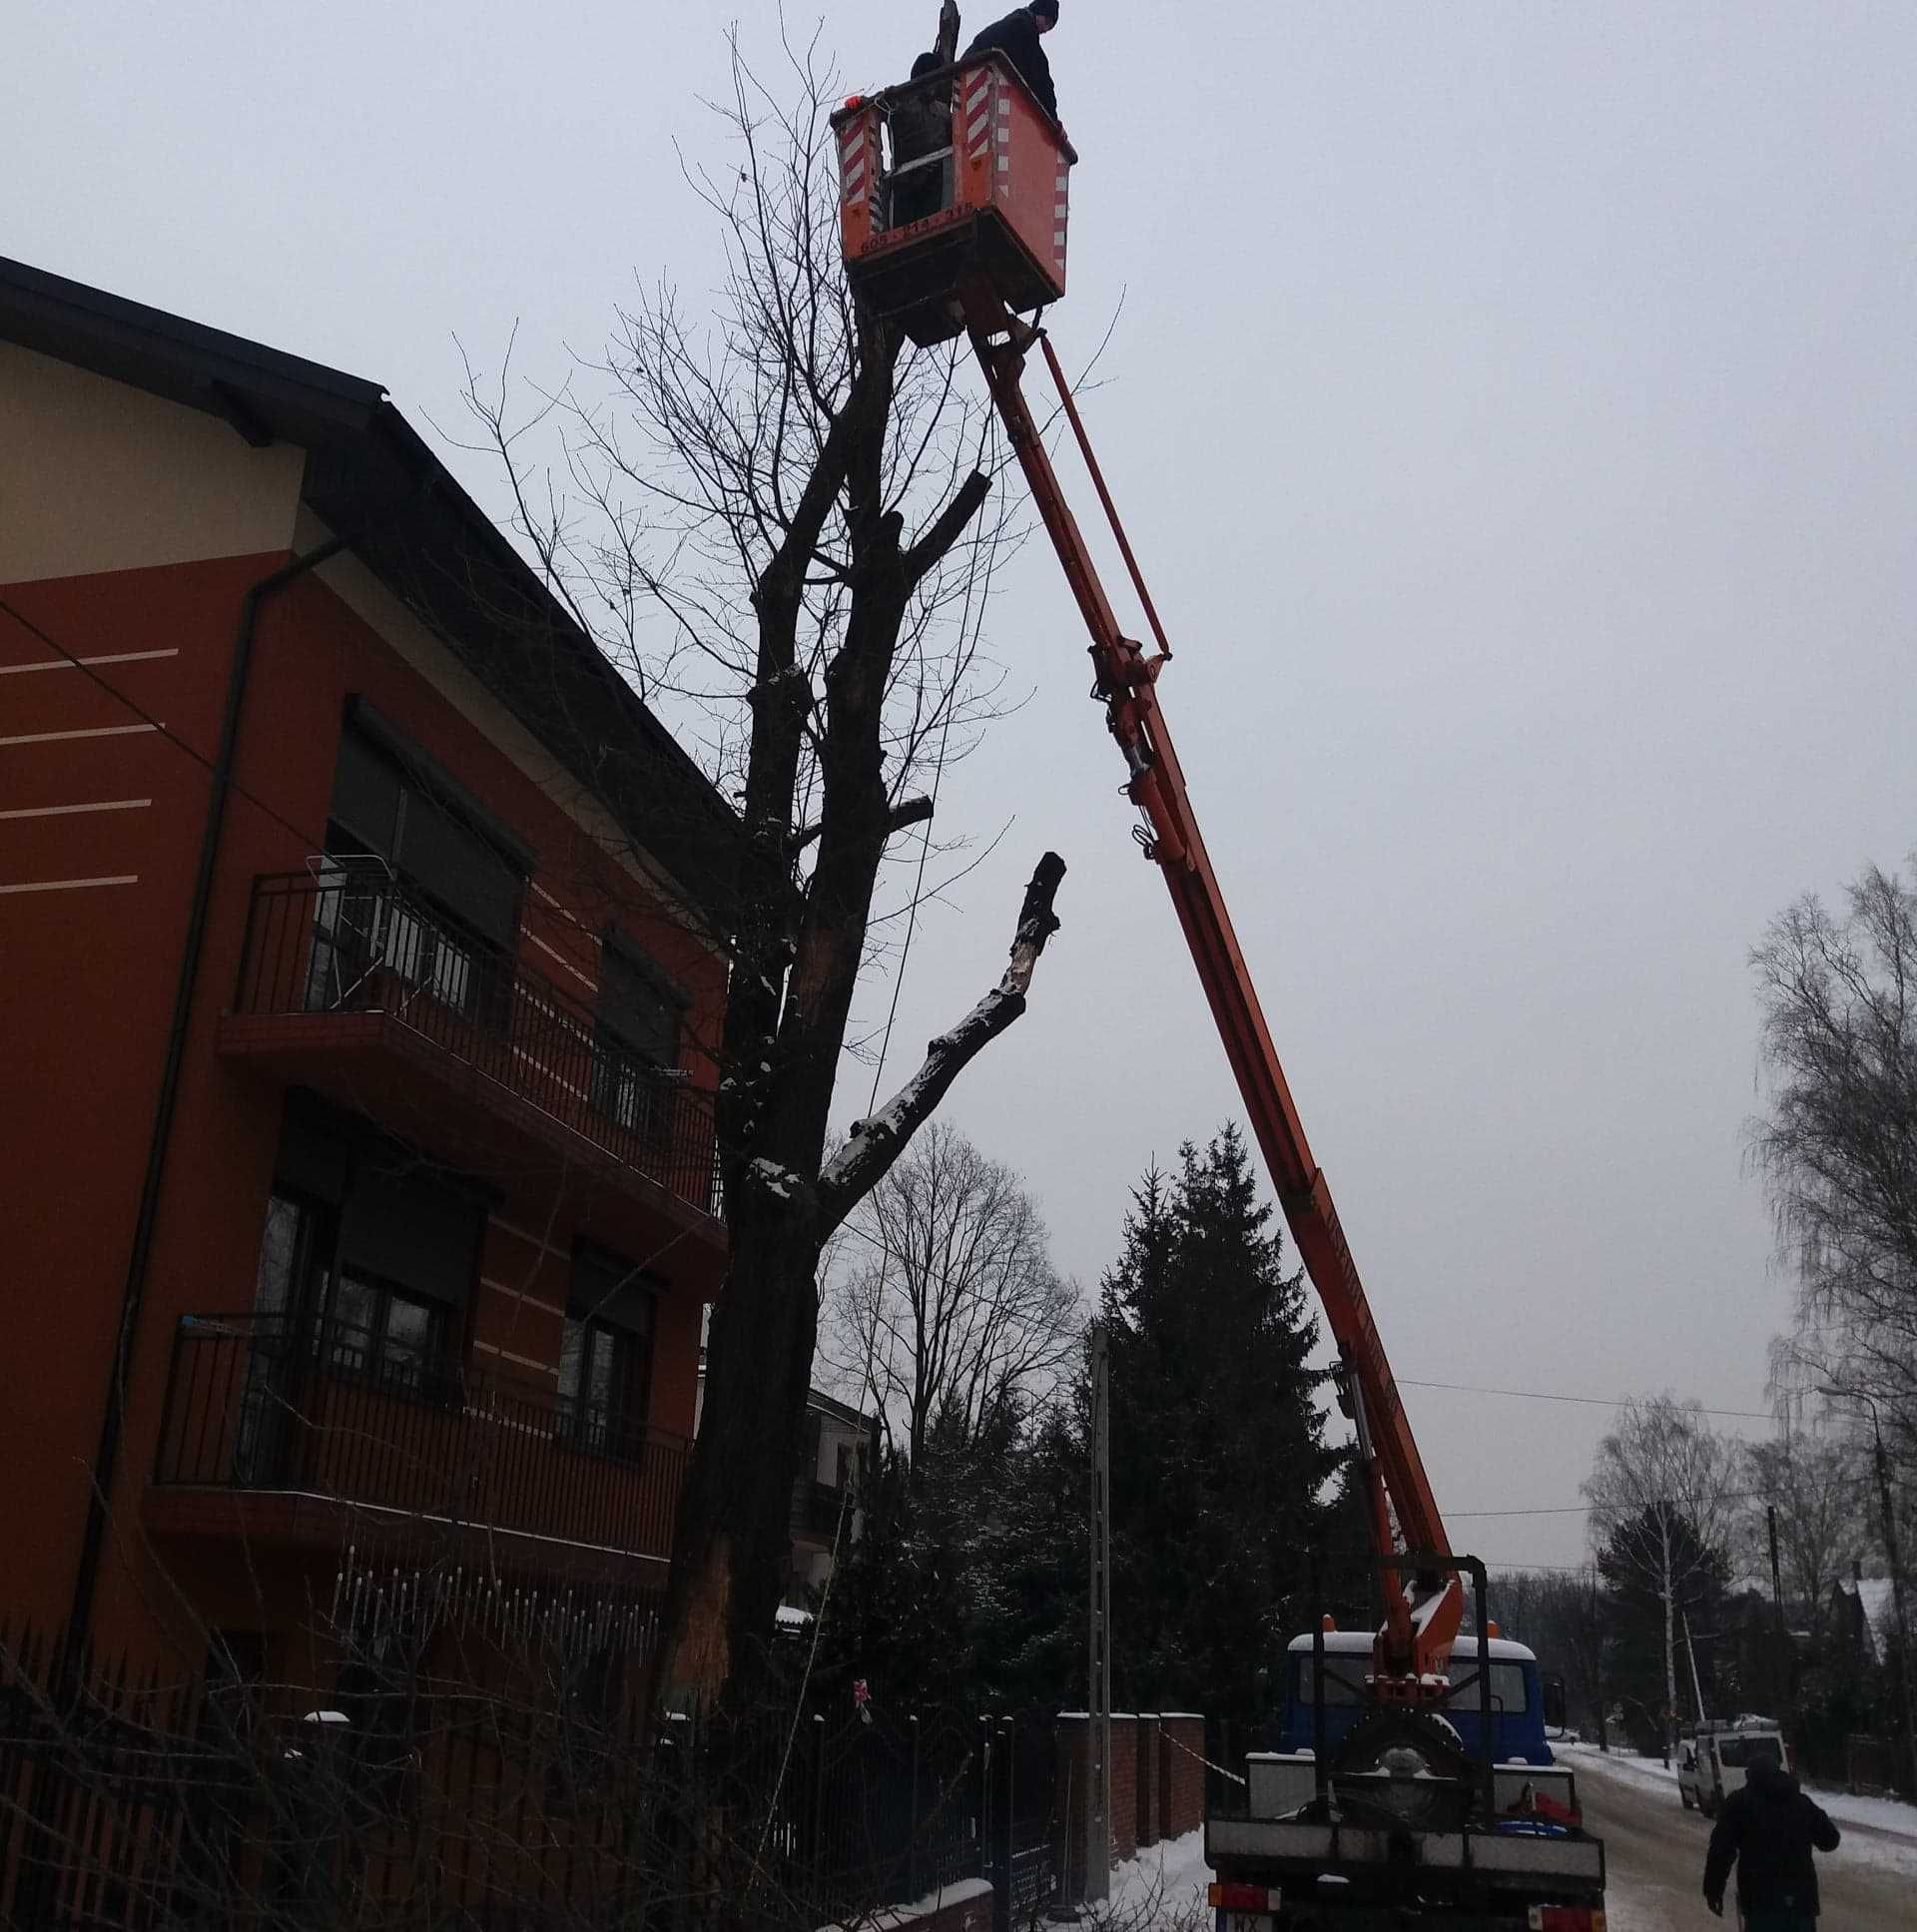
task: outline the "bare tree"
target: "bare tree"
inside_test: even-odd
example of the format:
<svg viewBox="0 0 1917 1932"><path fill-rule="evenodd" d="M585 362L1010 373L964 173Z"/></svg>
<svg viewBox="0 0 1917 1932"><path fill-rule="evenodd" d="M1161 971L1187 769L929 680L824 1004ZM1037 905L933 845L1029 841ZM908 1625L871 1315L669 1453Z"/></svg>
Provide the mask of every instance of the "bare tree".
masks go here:
<svg viewBox="0 0 1917 1932"><path fill-rule="evenodd" d="M1907 1476L1917 1469L1917 866L1910 882L1872 867L1848 888L1841 916L1807 896L1778 917L1752 954L1771 1088L1767 1110L1750 1126L1750 1149L1767 1182L1782 1249L1800 1276L1798 1353L1811 1363L1811 1378L1863 1389L1879 1403L1887 1440Z"/></svg>
<svg viewBox="0 0 1917 1932"><path fill-rule="evenodd" d="M860 1238L844 1250L826 1347L845 1380L871 1392L891 1445L904 1448L917 1470L935 1420L967 1445L1049 1389L1078 1352L1081 1323L1075 1289L1051 1267L1043 1221L1012 1170L984 1155L956 1129L935 1121L863 1203L852 1225Z"/></svg>
<svg viewBox="0 0 1917 1932"><path fill-rule="evenodd" d="M1703 1582L1713 1561L1722 1561L1734 1529L1736 1453L1733 1445L1711 1432L1700 1406L1665 1395L1624 1404L1613 1430L1600 1441L1592 1473L1582 1488L1591 1505L1591 1535L1612 1563L1635 1573L1660 1599L1663 1612L1664 1740L1667 1753L1675 1748L1679 1703L1676 1640L1678 1603L1685 1590Z"/></svg>
<svg viewBox="0 0 1917 1932"><path fill-rule="evenodd" d="M1821 1635L1833 1586L1849 1574L1853 1561L1869 1547L1867 1480L1853 1443L1839 1437L1795 1435L1776 1441L1751 1445L1745 1450L1746 1485L1751 1500L1742 1523L1743 1563L1752 1576L1769 1575L1769 1517L1774 1511L1779 1565L1786 1603L1795 1600L1814 1639Z"/></svg>
<svg viewBox="0 0 1917 1932"><path fill-rule="evenodd" d="M1494 1601L1502 1632L1532 1646L1547 1669L1563 1673L1573 1710L1589 1712L1598 1731L1600 1745L1607 1748L1604 1664L1610 1622L1608 1598L1597 1569L1589 1567L1572 1573L1516 1572L1498 1576Z"/></svg>
<svg viewBox="0 0 1917 1932"><path fill-rule="evenodd" d="M992 681L978 653L978 622L1003 515L981 516L992 497L989 410L952 348L920 353L852 300L839 265L836 146L827 117L842 89L816 44L797 44L780 30L778 87L765 83L733 35L730 94L718 111L734 152L724 169L687 171L688 188L723 236L729 268L708 323L693 322L670 287L641 296L602 364L510 426L506 391L468 398L511 483L517 525L558 592L647 695L700 741L710 772L742 802L745 839L728 939L732 963L721 1037L718 1129L731 1267L711 1325L705 1410L681 1508L658 1683L678 1702L720 1698L761 1649L778 1601L818 1318L817 1270L822 1245L886 1172L967 1061L1021 1012L1063 865L1048 854L1027 888L1005 976L957 1026L933 1041L917 1074L828 1158L831 1111L861 974L877 939L877 902L890 841L930 819L940 767L969 744L991 710ZM564 454L541 472L524 438L541 420L561 429Z"/></svg>

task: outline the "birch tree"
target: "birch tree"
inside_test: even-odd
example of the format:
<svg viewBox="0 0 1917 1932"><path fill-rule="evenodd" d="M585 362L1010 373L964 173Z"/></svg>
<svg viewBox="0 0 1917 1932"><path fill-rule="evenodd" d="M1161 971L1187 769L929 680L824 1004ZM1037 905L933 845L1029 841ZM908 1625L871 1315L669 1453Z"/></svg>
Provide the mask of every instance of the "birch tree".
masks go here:
<svg viewBox="0 0 1917 1932"><path fill-rule="evenodd" d="M1680 1601L1688 1589L1702 1586L1722 1559L1733 1533L1737 1461L1734 1446L1712 1433L1699 1405L1664 1395L1623 1405L1613 1430L1600 1441L1591 1475L1582 1488L1591 1506L1591 1538L1608 1565L1634 1575L1661 1602L1664 1696L1662 1727L1666 1761L1675 1747L1678 1709L1677 1623Z"/></svg>
<svg viewBox="0 0 1917 1932"><path fill-rule="evenodd" d="M1917 854L1909 878L1870 867L1848 887L1839 912L1808 896L1777 917L1752 955L1769 1082L1766 1107L1750 1128L1751 1151L1768 1187L1781 1247L1799 1280L1799 1333L1794 1342L1812 1385L1824 1380L1867 1391L1879 1404L1886 1442L1909 1484L1917 1472Z"/></svg>

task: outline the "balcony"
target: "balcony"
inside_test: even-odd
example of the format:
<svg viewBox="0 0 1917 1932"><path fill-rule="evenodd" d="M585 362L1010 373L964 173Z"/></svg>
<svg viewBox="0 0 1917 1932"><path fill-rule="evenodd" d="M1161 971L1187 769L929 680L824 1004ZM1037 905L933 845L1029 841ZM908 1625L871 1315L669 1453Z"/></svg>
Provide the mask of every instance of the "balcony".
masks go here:
<svg viewBox="0 0 1917 1932"><path fill-rule="evenodd" d="M831 1543L839 1531L843 1510L849 1531L856 1531L856 1518L847 1508L846 1493L838 1487L800 1476L794 1486L791 1526L793 1537Z"/></svg>
<svg viewBox="0 0 1917 1932"><path fill-rule="evenodd" d="M236 997L220 1028L221 1052L374 1115L471 1170L595 1174L629 1206L652 1210L700 1239L710 1258L724 1252L712 1098L627 1049L600 1028L594 1010L538 971L506 958L417 897L373 862L255 880Z"/></svg>
<svg viewBox="0 0 1917 1932"><path fill-rule="evenodd" d="M453 1559L470 1562L466 1541L506 1568L605 1580L609 1564L649 1577L668 1557L689 1445L679 1438L446 1363L396 1358L361 1331L310 1319L257 1315L184 1316L176 1336L147 1522L157 1534L243 1534L256 1541L367 1550L385 1544L415 1553L423 1539L447 1537Z"/></svg>

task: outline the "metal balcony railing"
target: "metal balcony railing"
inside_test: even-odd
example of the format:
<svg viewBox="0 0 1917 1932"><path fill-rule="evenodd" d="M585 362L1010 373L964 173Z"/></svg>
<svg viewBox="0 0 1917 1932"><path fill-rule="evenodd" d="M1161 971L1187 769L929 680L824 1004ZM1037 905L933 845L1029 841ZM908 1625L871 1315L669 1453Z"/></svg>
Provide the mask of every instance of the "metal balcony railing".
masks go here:
<svg viewBox="0 0 1917 1932"><path fill-rule="evenodd" d="M345 861L308 873L259 877L255 882L234 1009L243 1014L386 1013L708 1216L721 1212L711 1097L627 1048L602 1027L593 1009L536 970L509 958L387 875L378 862Z"/></svg>
<svg viewBox="0 0 1917 1932"><path fill-rule="evenodd" d="M285 1316L212 1314L184 1316L176 1333L155 1485L308 1494L446 1523L518 1533L667 1558L689 1445L679 1437L447 1363L397 1359L365 1333L342 1325Z"/></svg>
<svg viewBox="0 0 1917 1932"><path fill-rule="evenodd" d="M792 1527L794 1534L830 1539L839 1528L843 1511L848 1508L844 1491L838 1487L801 1476L794 1484Z"/></svg>

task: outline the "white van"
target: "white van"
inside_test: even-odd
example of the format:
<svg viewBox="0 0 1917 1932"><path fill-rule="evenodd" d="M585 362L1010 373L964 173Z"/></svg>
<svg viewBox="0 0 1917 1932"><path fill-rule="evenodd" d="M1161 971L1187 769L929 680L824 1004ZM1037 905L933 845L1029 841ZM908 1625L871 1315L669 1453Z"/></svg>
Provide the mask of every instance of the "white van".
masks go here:
<svg viewBox="0 0 1917 1932"><path fill-rule="evenodd" d="M1683 1807L1714 1817L1726 1797L1744 1784L1746 1768L1757 1754L1772 1756L1785 1770L1789 1768L1788 1752L1780 1726L1772 1719L1749 1714L1699 1725L1682 1737L1678 1765L1678 1788Z"/></svg>

